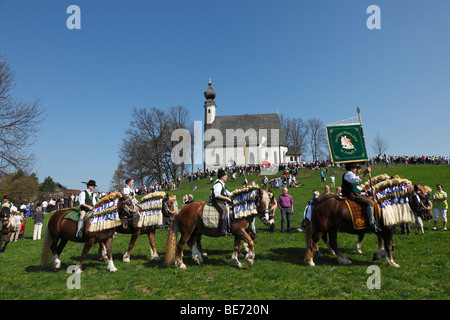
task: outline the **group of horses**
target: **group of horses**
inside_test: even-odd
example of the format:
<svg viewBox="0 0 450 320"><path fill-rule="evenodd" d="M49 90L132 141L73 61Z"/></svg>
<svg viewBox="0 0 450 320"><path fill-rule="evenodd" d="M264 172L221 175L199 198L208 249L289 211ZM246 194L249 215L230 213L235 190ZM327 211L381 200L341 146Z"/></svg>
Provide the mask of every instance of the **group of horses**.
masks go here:
<svg viewBox="0 0 450 320"><path fill-rule="evenodd" d="M130 253L138 237L143 234L148 234L150 244L151 258L159 260L155 245L155 234L156 226L148 226L138 227L139 211L139 205L133 198L122 196L118 199L117 208L119 217L123 223L117 227L99 231L89 232L89 218L85 223L85 232L81 238L75 236L77 228L77 222L63 218L74 209L66 209L55 212L50 218L46 228L41 257L41 265L46 266L50 265L55 269L61 268L61 262L59 258L68 241L85 243L80 259L77 264L77 271L81 273L83 263L88 252L95 243L99 243L99 254L108 262L108 270L112 272L118 271L113 263L111 245L115 232L132 235L127 251L122 258L124 262L130 262ZM167 266L174 264L178 267L185 270L186 266L183 262L183 250L186 243L191 247L193 261L200 265L203 263L203 258L207 256L201 245L201 236L219 237L219 229L204 228L202 221L203 217L203 209L207 202L196 202L185 205L178 213L167 193L163 200L162 212L163 216L171 221L167 239L164 263ZM318 243L321 238L325 240L330 249L337 256L339 264L349 264L352 262L343 256L337 245L337 233L342 232L359 235L359 248L364 234L370 232L367 228L363 229L354 229L352 219L348 208L339 196L331 194L325 194L318 198L312 212L311 221L306 220L306 252L304 261L307 266L314 266L313 257L314 253L318 253ZM253 265L255 257L254 240L255 234L251 227L252 218L230 219L230 230L235 239L231 265L239 268L243 267L238 259L243 240L247 247L245 259L249 267ZM276 202L273 195L268 190L258 189L256 202L257 212L256 216L266 225L273 227L273 217L276 207ZM432 218L431 207L431 202L420 183L408 188L408 196L412 199L413 195L420 201L410 201L410 209L418 216L427 221ZM388 265L399 267L392 258L394 247L392 226L385 226L380 218L379 225L382 230L376 234L379 240L379 250L383 250L381 243L385 243L383 253L374 256L385 257ZM1 239L11 231L8 222L10 218L9 208L3 207L0 212L2 222ZM177 231L181 234L177 244Z"/></svg>

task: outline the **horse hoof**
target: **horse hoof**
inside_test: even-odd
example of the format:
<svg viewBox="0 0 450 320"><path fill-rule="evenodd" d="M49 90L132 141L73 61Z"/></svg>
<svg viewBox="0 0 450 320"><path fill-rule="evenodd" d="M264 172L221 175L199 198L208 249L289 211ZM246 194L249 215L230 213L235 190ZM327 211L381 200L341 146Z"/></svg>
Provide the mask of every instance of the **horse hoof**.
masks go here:
<svg viewBox="0 0 450 320"><path fill-rule="evenodd" d="M178 268L182 270L186 270L187 268L185 264L183 262Z"/></svg>
<svg viewBox="0 0 450 320"><path fill-rule="evenodd" d="M315 265L316 264L312 261L305 261L306 266L314 267Z"/></svg>
<svg viewBox="0 0 450 320"><path fill-rule="evenodd" d="M237 268L240 269L242 268L242 264L236 259L232 259L231 262L231 264L232 266Z"/></svg>
<svg viewBox="0 0 450 320"><path fill-rule="evenodd" d="M338 263L341 265L352 265L352 264L351 260L347 259L344 257L338 257Z"/></svg>
<svg viewBox="0 0 450 320"><path fill-rule="evenodd" d="M247 262L248 267L251 268L254 262L254 259L248 259Z"/></svg>
<svg viewBox="0 0 450 320"><path fill-rule="evenodd" d="M108 268L108 271L111 272L116 272L119 270L117 268L113 267L112 268Z"/></svg>
<svg viewBox="0 0 450 320"><path fill-rule="evenodd" d="M127 257L124 256L123 258L123 262L125 263L129 263L131 260L129 256Z"/></svg>
<svg viewBox="0 0 450 320"><path fill-rule="evenodd" d="M151 259L153 261L158 261L162 259L158 256L156 256Z"/></svg>

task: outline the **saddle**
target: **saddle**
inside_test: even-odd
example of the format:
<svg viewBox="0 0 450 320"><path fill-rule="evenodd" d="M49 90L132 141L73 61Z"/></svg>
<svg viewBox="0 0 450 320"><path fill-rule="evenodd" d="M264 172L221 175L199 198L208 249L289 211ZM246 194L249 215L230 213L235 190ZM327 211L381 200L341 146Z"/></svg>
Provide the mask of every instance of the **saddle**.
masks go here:
<svg viewBox="0 0 450 320"><path fill-rule="evenodd" d="M218 211L212 204L208 203L204 205L203 212L203 217L202 219L203 223L203 227L206 228L216 229L219 227L220 215Z"/></svg>
<svg viewBox="0 0 450 320"><path fill-rule="evenodd" d="M355 202L357 201L350 200L344 197L340 197L341 200L344 200L349 210L352 220L354 229L359 229L357 230L365 229L368 225L367 218L368 220L367 211L367 206L366 204ZM380 206L375 202L374 211L374 215L377 222L380 218L380 211L381 213Z"/></svg>

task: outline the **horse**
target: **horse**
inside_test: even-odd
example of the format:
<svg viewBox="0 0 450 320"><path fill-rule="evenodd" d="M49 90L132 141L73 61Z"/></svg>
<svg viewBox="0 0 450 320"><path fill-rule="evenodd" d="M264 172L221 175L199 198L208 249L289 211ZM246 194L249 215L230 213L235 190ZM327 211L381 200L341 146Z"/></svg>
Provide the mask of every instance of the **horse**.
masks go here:
<svg viewBox="0 0 450 320"><path fill-rule="evenodd" d="M356 234L361 237L366 233L371 232L367 228L359 229L354 229L351 215L349 211L348 207L341 197L331 194L325 194L318 198L312 214L310 224L306 231L306 238L307 248L304 261L307 266L314 266L313 257L314 251L317 251L317 243L322 237L326 242L325 234L329 234L329 245L336 255L340 264L347 265L351 264L351 261L345 258L339 250L337 246L337 231L353 234ZM396 268L400 267L393 259L392 255L395 245L392 238L393 234L392 226L384 224L384 220L380 218L378 222L382 231L376 233L379 240L379 250L384 242L384 253L375 253L374 257L378 257L385 256L387 264ZM413 186L409 186L407 192L410 199L416 195L413 191L419 189L421 184ZM424 211L431 210L429 208Z"/></svg>
<svg viewBox="0 0 450 320"><path fill-rule="evenodd" d="M15 229L15 220L12 216L11 218L10 208L8 204L4 204L0 209L0 218L2 222L0 233L0 254L1 254L5 251L6 247L10 241L11 234L12 234ZM3 239L5 236L5 242L3 247L1 247L2 245Z"/></svg>
<svg viewBox="0 0 450 320"><path fill-rule="evenodd" d="M55 270L61 269L61 262L59 258L68 241L84 243L84 247L80 259L77 264L77 272L82 273L82 265L88 252L94 243L104 242L107 250L108 266L108 271L113 272L117 271L112 259L111 244L114 233L114 227L110 227L103 230L89 231L91 224L90 218L86 219L83 237L76 237L77 226L77 222L69 219L65 219L66 215L75 210L73 209L66 209L55 212L50 219L46 228L42 250L41 259L41 266L49 265L53 260L53 266ZM123 197L119 192L110 196L118 197L117 204L117 211L119 219L134 213L138 210L131 198ZM96 208L100 205L97 203Z"/></svg>
<svg viewBox="0 0 450 320"><path fill-rule="evenodd" d="M186 269L186 265L183 262L183 249L186 243L191 247L193 260L199 265L203 265L203 260L202 256L206 256L201 246L201 236L206 235L212 237L217 237L221 234L219 229L207 229L203 227L203 210L207 202L194 202L183 207L174 217L170 225L166 246L166 252L164 261L164 265L168 266L174 264L181 269ZM234 236L234 248L231 260L231 265L238 268L242 268L242 264L238 261L239 250L243 239L248 245L249 251L245 258L249 267L253 265L255 257L254 246L254 241L255 235L253 231L246 231L249 227L254 216L237 219L230 219L230 226L231 232ZM258 217L268 219L268 215L270 202L268 192L258 188L256 203ZM181 234L178 244L176 244L177 232L179 230Z"/></svg>
<svg viewBox="0 0 450 320"><path fill-rule="evenodd" d="M134 247L135 243L140 235L147 234L149 239L150 247L151 260L160 260L160 259L156 250L155 237L156 225L147 226L143 226L139 227L139 220L135 219L129 219L122 224L116 228L116 232L123 234L131 234L131 237L128 248L126 252L123 256L123 262L127 263L130 262L131 252ZM175 213L176 215L176 209L173 203L170 199L168 194L164 192L164 197L162 200L162 211L163 217L170 220ZM103 259L106 259L106 249L105 244L101 241L99 251L101 252L100 255Z"/></svg>
<svg viewBox="0 0 450 320"><path fill-rule="evenodd" d="M410 209L416 218L418 217L423 220L428 221L433 218L432 209L432 203L430 198L427 194L431 189L427 186L423 186L419 183L417 184L408 186L408 196ZM373 255L373 260L377 260L383 257L385 252L383 249L383 239L378 235L378 251ZM362 255L362 241L364 238L364 234L360 234L358 237L358 242L356 246L356 253Z"/></svg>

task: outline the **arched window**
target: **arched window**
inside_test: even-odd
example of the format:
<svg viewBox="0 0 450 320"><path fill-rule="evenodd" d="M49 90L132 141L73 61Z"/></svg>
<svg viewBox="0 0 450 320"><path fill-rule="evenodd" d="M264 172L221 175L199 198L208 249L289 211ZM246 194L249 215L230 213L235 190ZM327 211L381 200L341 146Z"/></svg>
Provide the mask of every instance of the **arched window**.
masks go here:
<svg viewBox="0 0 450 320"><path fill-rule="evenodd" d="M216 154L215 161L215 165L220 165L220 158L219 154Z"/></svg>
<svg viewBox="0 0 450 320"><path fill-rule="evenodd" d="M251 153L250 151L249 164L255 164L255 157L252 151Z"/></svg>

